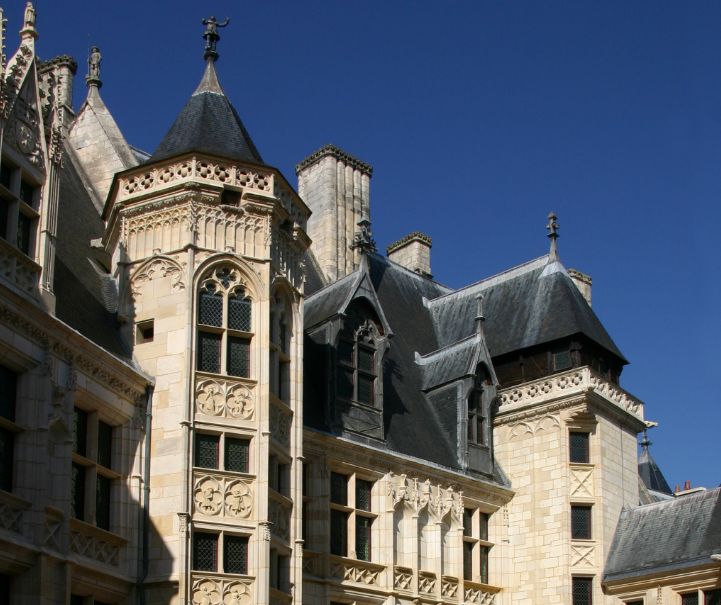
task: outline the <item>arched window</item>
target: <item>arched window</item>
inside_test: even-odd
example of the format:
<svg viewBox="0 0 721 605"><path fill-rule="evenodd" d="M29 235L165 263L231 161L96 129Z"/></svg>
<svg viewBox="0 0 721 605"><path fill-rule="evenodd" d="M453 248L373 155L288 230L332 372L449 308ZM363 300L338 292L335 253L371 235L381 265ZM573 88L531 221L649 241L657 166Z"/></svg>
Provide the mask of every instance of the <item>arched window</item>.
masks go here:
<svg viewBox="0 0 721 605"><path fill-rule="evenodd" d="M356 307L350 310L344 326L339 336L337 352L337 395L339 399L355 402L374 407L379 407L381 403L378 399L378 391L376 383L378 376L378 345L381 335L378 324L360 309Z"/></svg>
<svg viewBox="0 0 721 605"><path fill-rule="evenodd" d="M214 270L212 274L201 283L198 299L198 335L196 365L198 371L242 377L251 377L250 348L252 336L252 301L248 296L236 269L229 267L222 267Z"/></svg>

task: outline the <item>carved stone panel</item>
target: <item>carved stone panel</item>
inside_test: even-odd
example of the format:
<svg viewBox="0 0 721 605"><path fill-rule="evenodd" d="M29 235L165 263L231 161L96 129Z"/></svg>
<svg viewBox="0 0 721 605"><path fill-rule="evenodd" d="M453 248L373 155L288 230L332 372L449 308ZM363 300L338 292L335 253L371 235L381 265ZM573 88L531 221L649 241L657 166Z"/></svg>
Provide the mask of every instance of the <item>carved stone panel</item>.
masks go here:
<svg viewBox="0 0 721 605"><path fill-rule="evenodd" d="M196 386L196 413L211 416L243 420L250 420L254 418L255 405L254 386L230 380L216 379L199 379Z"/></svg>
<svg viewBox="0 0 721 605"><path fill-rule="evenodd" d="M196 475L193 494L194 506L194 512L201 515L241 519L250 517L253 511L253 495L251 482L242 479L219 475L204 475Z"/></svg>

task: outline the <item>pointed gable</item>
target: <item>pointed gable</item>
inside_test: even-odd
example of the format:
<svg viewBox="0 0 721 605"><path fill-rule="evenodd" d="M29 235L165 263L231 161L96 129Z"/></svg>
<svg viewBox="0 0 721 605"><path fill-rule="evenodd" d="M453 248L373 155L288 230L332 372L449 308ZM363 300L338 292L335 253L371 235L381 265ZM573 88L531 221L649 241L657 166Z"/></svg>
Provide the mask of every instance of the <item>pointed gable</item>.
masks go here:
<svg viewBox="0 0 721 605"><path fill-rule="evenodd" d="M207 61L204 75L198 87L186 104L157 148L150 161L156 161L191 151L202 152L263 165L263 160L238 114L224 93L218 81L213 60Z"/></svg>

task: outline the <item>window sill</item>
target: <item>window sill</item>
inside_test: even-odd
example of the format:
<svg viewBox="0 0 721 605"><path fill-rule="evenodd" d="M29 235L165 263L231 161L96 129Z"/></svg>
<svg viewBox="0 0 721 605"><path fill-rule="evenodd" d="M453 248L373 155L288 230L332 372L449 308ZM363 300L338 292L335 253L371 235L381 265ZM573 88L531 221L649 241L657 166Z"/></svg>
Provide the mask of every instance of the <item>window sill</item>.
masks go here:
<svg viewBox="0 0 721 605"><path fill-rule="evenodd" d="M236 376L228 374L216 373L205 371L195 369L196 378L222 379L226 380L237 381L248 385L253 386L257 385L257 380L252 378L246 377Z"/></svg>

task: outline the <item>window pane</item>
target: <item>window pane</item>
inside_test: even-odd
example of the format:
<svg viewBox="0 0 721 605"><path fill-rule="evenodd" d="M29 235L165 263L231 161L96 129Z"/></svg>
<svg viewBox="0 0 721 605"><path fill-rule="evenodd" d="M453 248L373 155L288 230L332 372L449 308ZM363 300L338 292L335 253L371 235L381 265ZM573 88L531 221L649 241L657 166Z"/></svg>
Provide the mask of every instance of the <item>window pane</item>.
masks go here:
<svg viewBox="0 0 721 605"><path fill-rule="evenodd" d="M472 530L472 521L474 510L472 509L464 508L463 521L463 535L469 537L473 535Z"/></svg>
<svg viewBox="0 0 721 605"><path fill-rule="evenodd" d="M223 305L223 301L221 295L210 292L202 291L199 297L199 313L198 320L200 324L222 327Z"/></svg>
<svg viewBox="0 0 721 605"><path fill-rule="evenodd" d="M4 163L0 163L0 183L8 189L12 188L11 187L12 175L14 170L11 166L3 162Z"/></svg>
<svg viewBox="0 0 721 605"><path fill-rule="evenodd" d="M9 369L0 365L0 416L1 416L11 421L15 421L15 411L17 391L17 374Z"/></svg>
<svg viewBox="0 0 721 605"><path fill-rule="evenodd" d="M74 408L73 439L73 451L81 455L86 455L87 427L87 416L86 412L78 408Z"/></svg>
<svg viewBox="0 0 721 605"><path fill-rule="evenodd" d="M8 232L8 224L9 206L10 202L0 197L0 237L5 239L9 239Z"/></svg>
<svg viewBox="0 0 721 605"><path fill-rule="evenodd" d="M370 405L374 405L374 379L366 376L358 374L358 396L357 398L358 402Z"/></svg>
<svg viewBox="0 0 721 605"><path fill-rule="evenodd" d="M217 571L217 552L218 534L196 533L193 536L193 569L200 571Z"/></svg>
<svg viewBox="0 0 721 605"><path fill-rule="evenodd" d="M479 551L480 557L480 581L487 584L489 580L489 547L481 546Z"/></svg>
<svg viewBox="0 0 721 605"><path fill-rule="evenodd" d="M0 489L7 491L12 491L13 466L14 454L14 433L4 428L0 428Z"/></svg>
<svg viewBox="0 0 721 605"><path fill-rule="evenodd" d="M98 424L98 450L97 463L107 468L112 468L112 437L113 427L101 421Z"/></svg>
<svg viewBox="0 0 721 605"><path fill-rule="evenodd" d="M347 505L347 487L348 477L339 473L331 472L331 502L342 505Z"/></svg>
<svg viewBox="0 0 721 605"><path fill-rule="evenodd" d="M473 575L472 571L473 567L473 548L474 544L471 542L463 542L463 576L465 580L472 581L473 579Z"/></svg>
<svg viewBox="0 0 721 605"><path fill-rule="evenodd" d="M572 582L572 601L573 605L592 605L592 578L582 578L574 577Z"/></svg>
<svg viewBox="0 0 721 605"><path fill-rule="evenodd" d="M339 362L345 363L349 365L353 365L353 343L350 341L341 339L339 342L337 352Z"/></svg>
<svg viewBox="0 0 721 605"><path fill-rule="evenodd" d="M553 353L554 365L554 369L558 371L568 369L572 367L571 356L569 350L564 350Z"/></svg>
<svg viewBox="0 0 721 605"><path fill-rule="evenodd" d="M73 462L71 472L71 516L84 521L85 516L84 512L85 492L85 468Z"/></svg>
<svg viewBox="0 0 721 605"><path fill-rule="evenodd" d="M698 591L694 591L694 592L681 595L681 605L699 605Z"/></svg>
<svg viewBox="0 0 721 605"><path fill-rule="evenodd" d="M195 443L195 466L199 467L217 469L219 461L218 451L219 445L219 436L197 433Z"/></svg>
<svg viewBox="0 0 721 605"><path fill-rule="evenodd" d="M221 335L217 334L202 332L198 332L198 346L197 369L200 371L216 373L220 373L220 359Z"/></svg>
<svg viewBox="0 0 721 605"><path fill-rule="evenodd" d="M571 527L572 539L591 539L591 507L585 506L571 506Z"/></svg>
<svg viewBox="0 0 721 605"><path fill-rule="evenodd" d="M721 590L715 590L711 591L704 591L705 601L705 605L721 605Z"/></svg>
<svg viewBox="0 0 721 605"><path fill-rule="evenodd" d="M226 437L225 444L225 470L239 472L247 473L249 466L249 441L244 439L230 438Z"/></svg>
<svg viewBox="0 0 721 605"><path fill-rule="evenodd" d="M241 295L231 296L229 298L228 321L228 327L235 330L251 332L251 301L247 298Z"/></svg>
<svg viewBox="0 0 721 605"><path fill-rule="evenodd" d="M228 573L247 574L248 566L248 539L244 537L226 535L224 539L224 572Z"/></svg>
<svg viewBox="0 0 721 605"><path fill-rule="evenodd" d="M250 342L247 338L229 337L228 340L227 365L228 365L227 374L232 376L245 377L250 377Z"/></svg>
<svg viewBox="0 0 721 605"><path fill-rule="evenodd" d="M356 479L356 508L366 511L371 511L371 497L372 483L367 481Z"/></svg>
<svg viewBox="0 0 721 605"><path fill-rule="evenodd" d="M480 513L479 519L480 523L480 527L479 538L483 540L488 540L488 531L489 513Z"/></svg>
<svg viewBox="0 0 721 605"><path fill-rule="evenodd" d="M110 530L110 497L111 479L98 474L96 486L96 525L101 528L106 530Z"/></svg>
<svg viewBox="0 0 721 605"><path fill-rule="evenodd" d="M356 556L358 560L370 561L371 557L371 533L372 519L360 516L356 516Z"/></svg>
<svg viewBox="0 0 721 605"><path fill-rule="evenodd" d="M18 214L17 237L17 246L24 254L29 255L31 254L31 230L33 219L21 213Z"/></svg>
<svg viewBox="0 0 721 605"><path fill-rule="evenodd" d="M331 554L342 556L347 556L347 513L335 510L331 510L331 527L330 546Z"/></svg>
<svg viewBox="0 0 721 605"><path fill-rule="evenodd" d="M570 451L569 458L570 462L577 463L589 463L589 432L575 432L573 431L569 433L569 445Z"/></svg>
<svg viewBox="0 0 721 605"><path fill-rule="evenodd" d="M36 188L31 184L24 180L21 180L19 196L25 203L32 207L34 206L34 192Z"/></svg>
<svg viewBox="0 0 721 605"><path fill-rule="evenodd" d="M375 375L374 358L374 351L360 347L358 349L358 369Z"/></svg>

